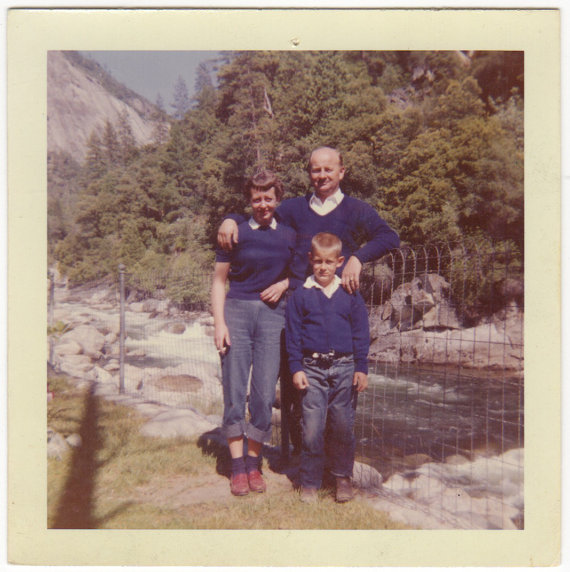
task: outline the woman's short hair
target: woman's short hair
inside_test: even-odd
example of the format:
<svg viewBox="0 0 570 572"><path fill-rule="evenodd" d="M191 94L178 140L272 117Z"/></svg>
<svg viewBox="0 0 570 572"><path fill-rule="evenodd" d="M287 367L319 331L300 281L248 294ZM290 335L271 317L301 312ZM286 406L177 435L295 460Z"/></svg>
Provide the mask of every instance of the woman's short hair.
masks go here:
<svg viewBox="0 0 570 572"><path fill-rule="evenodd" d="M254 189L263 191L267 191L274 187L275 191L276 201L280 201L284 192L283 186L276 174L269 170L260 170L247 179L244 189L244 195L248 201L251 199L251 191Z"/></svg>

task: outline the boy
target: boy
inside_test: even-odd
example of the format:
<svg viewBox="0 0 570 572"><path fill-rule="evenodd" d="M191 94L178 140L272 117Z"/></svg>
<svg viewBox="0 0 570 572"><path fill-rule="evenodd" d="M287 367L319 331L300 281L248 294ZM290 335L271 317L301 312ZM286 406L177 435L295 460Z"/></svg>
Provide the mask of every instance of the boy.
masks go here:
<svg viewBox="0 0 570 572"><path fill-rule="evenodd" d="M353 432L357 393L363 391L367 386L369 335L368 317L364 302L359 292L348 294L340 285L342 280L334 273L344 262L341 239L330 233L317 233L312 240L309 258L313 273L288 301L286 328L286 344L293 385L302 392L302 420L303 438L300 473L301 499L304 503L317 501L317 490L321 484L325 456L324 435L326 426L331 474L336 477L336 500L341 503L351 500L353 495L351 481L355 450L355 440Z"/></svg>

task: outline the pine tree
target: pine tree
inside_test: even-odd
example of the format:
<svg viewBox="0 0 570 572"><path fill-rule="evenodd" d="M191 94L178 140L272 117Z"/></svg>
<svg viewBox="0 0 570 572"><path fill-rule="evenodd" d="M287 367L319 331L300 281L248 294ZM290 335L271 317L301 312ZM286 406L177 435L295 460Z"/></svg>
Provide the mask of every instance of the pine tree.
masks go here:
<svg viewBox="0 0 570 572"><path fill-rule="evenodd" d="M187 86L182 76L179 76L174 87L173 99L171 106L174 110L174 118L181 120L189 109L190 107L190 100Z"/></svg>
<svg viewBox="0 0 570 572"><path fill-rule="evenodd" d="M169 132L169 126L163 100L161 94L159 93L156 100L155 109L152 116L152 120L154 121L155 125L153 129L153 140L158 146L162 145L167 141Z"/></svg>

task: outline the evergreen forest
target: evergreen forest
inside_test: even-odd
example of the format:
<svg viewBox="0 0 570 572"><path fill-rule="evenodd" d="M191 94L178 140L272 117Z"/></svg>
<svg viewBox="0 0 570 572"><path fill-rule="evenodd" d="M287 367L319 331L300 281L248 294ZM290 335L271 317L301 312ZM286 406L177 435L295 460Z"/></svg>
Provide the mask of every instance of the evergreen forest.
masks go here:
<svg viewBox="0 0 570 572"><path fill-rule="evenodd" d="M242 190L245 179L261 166L277 171L285 183L285 198L305 194L309 189L306 165L310 149L323 144L341 149L347 171L342 186L343 192L367 201L400 235L403 244L454 243L465 241L486 241L508 245L522 268L524 235L523 148L524 64L522 52L505 52L251 51L222 53L214 66L202 64L189 106L169 118L170 130L157 132L154 143L136 148L127 120L91 136L85 161L79 165L63 152L48 154L48 257L73 284L114 276L121 262L136 276L211 273L216 230L226 213L246 211Z"/></svg>

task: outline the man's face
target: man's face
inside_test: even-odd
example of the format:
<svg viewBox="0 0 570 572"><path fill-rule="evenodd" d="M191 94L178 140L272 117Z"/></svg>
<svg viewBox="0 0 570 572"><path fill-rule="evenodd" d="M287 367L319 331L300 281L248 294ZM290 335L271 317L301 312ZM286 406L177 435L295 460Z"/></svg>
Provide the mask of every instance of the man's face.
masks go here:
<svg viewBox="0 0 570 572"><path fill-rule="evenodd" d="M338 255L335 250L314 248L309 254L310 262L312 267L314 276L316 281L320 286L325 287L331 283L334 277L337 268L341 266L344 260L344 257Z"/></svg>
<svg viewBox="0 0 570 572"><path fill-rule="evenodd" d="M345 169L341 166L338 154L335 150L323 148L317 150L312 153L310 160L309 176L313 187L317 196L322 200L335 193L339 187L340 183L344 176Z"/></svg>

